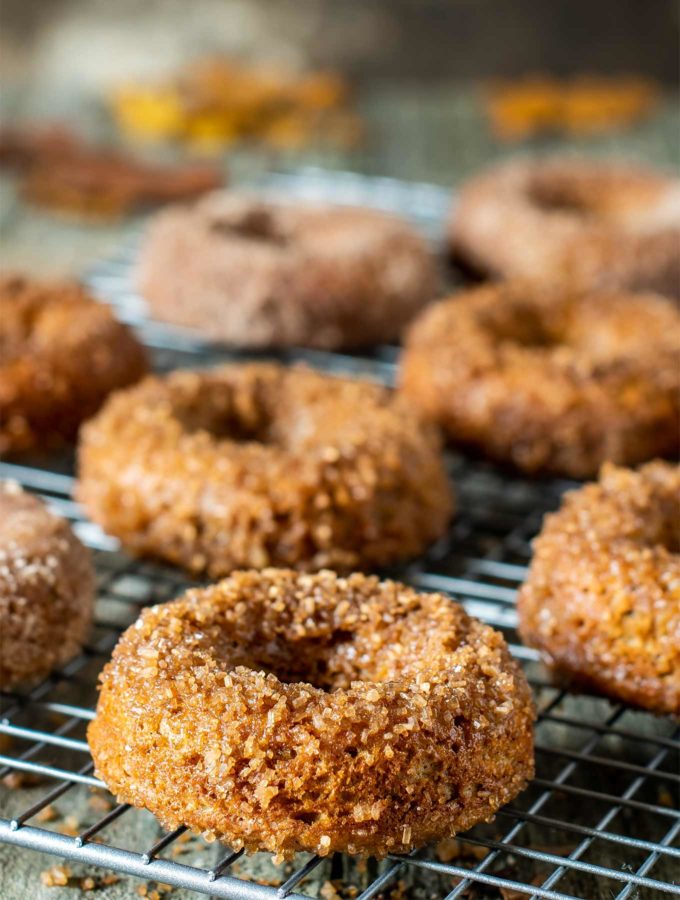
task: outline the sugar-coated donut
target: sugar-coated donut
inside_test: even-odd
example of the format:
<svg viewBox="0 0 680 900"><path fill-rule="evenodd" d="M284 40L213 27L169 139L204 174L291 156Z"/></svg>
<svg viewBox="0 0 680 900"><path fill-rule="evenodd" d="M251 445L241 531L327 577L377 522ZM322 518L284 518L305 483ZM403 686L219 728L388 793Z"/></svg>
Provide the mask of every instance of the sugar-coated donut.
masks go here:
<svg viewBox="0 0 680 900"><path fill-rule="evenodd" d="M97 773L121 801L151 810L169 830L183 824L235 849L268 850L286 858L303 849L325 855L337 851L383 856L389 852L402 853L491 819L498 808L522 790L533 773L532 702L527 682L500 633L474 619L444 594L420 594L400 584L355 574L343 579L328 570L312 575L270 568L262 572L239 572L212 587L188 592L181 599L147 609L122 637L102 675L97 713L87 732Z"/></svg>
<svg viewBox="0 0 680 900"><path fill-rule="evenodd" d="M580 478L594 475L605 460L630 465L677 451L680 438L680 313L670 301L653 295L627 295L608 292L585 293L543 288L525 282L509 282L464 292L430 308L414 324L407 335L401 373L402 391L428 415L442 424L452 440L487 456L530 472L543 471Z"/></svg>
<svg viewBox="0 0 680 900"><path fill-rule="evenodd" d="M368 345L397 339L406 323L437 294L438 278L433 258L424 240L406 222L371 209L274 203L239 193L217 192L188 207L169 208L158 213L150 225L142 247L137 274L138 287L154 318L197 330L209 338L239 346L268 347L297 345L321 348Z"/></svg>
<svg viewBox="0 0 680 900"><path fill-rule="evenodd" d="M94 574L88 551L75 536L66 521L50 512L40 500L24 492L16 482L0 481L0 687L7 690L17 684L39 681L78 652L89 632L94 598Z"/></svg>
<svg viewBox="0 0 680 900"><path fill-rule="evenodd" d="M207 370L175 372L164 378L151 378L126 391L117 393L81 432L78 495L91 517L132 551L158 557L211 577L223 576L236 568L280 565L311 569L329 567L345 570L384 565L416 555L445 531L452 509L452 498L441 456L438 435L403 400L379 385L334 377L305 369L289 369L273 364L243 364Z"/></svg>
<svg viewBox="0 0 680 900"><path fill-rule="evenodd" d="M471 268L496 278L531 278L547 284L566 283L585 289L599 288L650 291L680 298L680 179L621 162L563 158L541 160L517 159L482 174L463 186L451 220L451 240L454 256Z"/></svg>
<svg viewBox="0 0 680 900"><path fill-rule="evenodd" d="M653 711L680 716L680 466L655 461L637 471L605 466L599 481L567 495L559 512L548 516L534 546L534 555L527 581L519 593L520 634L525 642L539 649L559 677L571 683Z"/></svg>
<svg viewBox="0 0 680 900"><path fill-rule="evenodd" d="M96 302L77 284L35 281L21 276L0 277L0 453L49 448L74 438L81 422L96 411L109 393L138 379L146 371L146 356L142 347L128 328L117 321L107 307Z"/></svg>

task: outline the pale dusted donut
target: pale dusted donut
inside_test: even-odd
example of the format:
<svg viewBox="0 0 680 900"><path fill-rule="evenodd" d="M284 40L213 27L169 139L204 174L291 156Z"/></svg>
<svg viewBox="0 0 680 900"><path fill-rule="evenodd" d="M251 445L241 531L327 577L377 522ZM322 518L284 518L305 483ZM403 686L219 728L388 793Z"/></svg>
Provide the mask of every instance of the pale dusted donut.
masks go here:
<svg viewBox="0 0 680 900"><path fill-rule="evenodd" d="M150 378L130 390L117 393L81 432L78 496L91 517L135 552L152 555L214 578L238 568L282 565L310 569L329 567L345 570L383 565L417 555L445 531L453 506L437 434L400 398L379 385L269 364L227 365L211 370L175 372L164 378Z"/></svg>
<svg viewBox="0 0 680 900"><path fill-rule="evenodd" d="M74 438L81 422L94 413L111 390L128 385L143 375L147 367L145 351L128 328L116 320L108 307L95 301L78 284L40 282L21 276L11 275L0 278L0 453L49 448Z"/></svg>
<svg viewBox="0 0 680 900"><path fill-rule="evenodd" d="M598 482L566 495L561 510L548 516L534 546L534 555L527 580L519 595L520 634L526 643L539 649L560 679L652 711L680 716L680 466L654 461L637 471L605 466Z"/></svg>
<svg viewBox="0 0 680 900"><path fill-rule="evenodd" d="M530 278L551 285L568 283L579 288L618 288L628 290L650 290L680 299L680 179L621 162L562 158L541 160L513 160L478 176L463 186L450 224L453 255L472 268L496 278Z"/></svg>
<svg viewBox="0 0 680 900"><path fill-rule="evenodd" d="M376 210L269 202L239 193L215 192L192 206L170 208L159 212L150 225L142 247L137 274L137 285L155 319L195 329L209 338L240 346L265 347L297 345L324 348L365 345L397 339L405 325L437 293L438 279L433 258L423 239L405 222Z"/></svg>
<svg viewBox="0 0 680 900"><path fill-rule="evenodd" d="M17 684L39 681L79 651L89 631L94 599L94 574L88 551L77 539L66 521L50 512L40 500L24 492L17 483L0 481L0 687L7 690Z"/></svg>
<svg viewBox="0 0 680 900"><path fill-rule="evenodd" d="M474 619L442 594L419 594L405 585L356 574L343 579L328 571L306 576L288 570L268 569L262 572L239 572L210 588L188 592L181 599L145 610L136 624L125 632L103 672L96 716L87 732L97 774L121 801L151 810L169 830L183 824L236 848L271 851L287 858L299 850L327 854L337 851L379 856L405 852L491 819L497 810L522 790L533 774L532 700L527 682L500 633Z"/></svg>
<svg viewBox="0 0 680 900"><path fill-rule="evenodd" d="M508 282L463 292L431 307L414 324L407 335L400 376L402 392L425 414L441 424L452 441L488 457L530 472L541 471L581 478L594 475L605 460L627 465L677 452L680 439L680 311L668 300L657 296L600 292L584 293L537 287L535 283Z"/></svg>

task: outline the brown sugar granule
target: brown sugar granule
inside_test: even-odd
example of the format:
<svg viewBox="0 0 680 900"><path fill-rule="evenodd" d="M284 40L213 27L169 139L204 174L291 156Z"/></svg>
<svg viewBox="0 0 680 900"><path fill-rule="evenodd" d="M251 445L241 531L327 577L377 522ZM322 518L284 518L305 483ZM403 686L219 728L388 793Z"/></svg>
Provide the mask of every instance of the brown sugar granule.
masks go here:
<svg viewBox="0 0 680 900"><path fill-rule="evenodd" d="M498 808L517 794L533 774L532 705L526 680L499 633L467 616L462 608L441 594L422 594L397 583L356 574L343 579L328 570L314 575L269 568L262 572L238 572L211 588L191 591L176 601L149 608L122 637L102 675L97 714L87 733L97 772L121 801L151 810L168 830L183 824L239 849L266 850L288 859L297 851L375 854L402 853L491 819Z"/></svg>
<svg viewBox="0 0 680 900"><path fill-rule="evenodd" d="M210 194L191 207L179 206L161 210L150 224L141 248L135 282L155 318L204 333L211 339L237 346L256 347L306 346L329 349L364 346L398 339L407 323L437 295L440 283L433 256L425 240L406 221L373 209L265 200L252 195L231 191Z"/></svg>
<svg viewBox="0 0 680 900"><path fill-rule="evenodd" d="M548 286L559 284L585 289L613 289L657 292L680 300L680 178L656 170L612 160L591 160L567 157L536 159L523 158L504 163L476 176L462 187L450 221L450 238L453 255L471 269L496 279L527 278Z"/></svg>
<svg viewBox="0 0 680 900"><path fill-rule="evenodd" d="M88 805L93 811L101 813L106 813L110 811L113 805L110 800L95 789L95 791L88 797Z"/></svg>
<svg viewBox="0 0 680 900"><path fill-rule="evenodd" d="M680 466L657 461L634 471L608 465L603 468L599 481L566 495L560 511L546 517L542 531L534 543L534 555L527 580L519 595L520 634L526 643L539 649L559 679L658 713L680 715L680 475Z"/></svg>
<svg viewBox="0 0 680 900"><path fill-rule="evenodd" d="M46 823L52 821L58 817L58 813L52 805L50 803L38 812L35 818L38 823Z"/></svg>
<svg viewBox="0 0 680 900"><path fill-rule="evenodd" d="M291 566L307 569L333 568L342 570L378 566L415 556L445 531L452 509L451 493L441 456L439 437L402 398L375 384L338 378L301 368L290 369L272 364L228 365L211 370L175 372L164 378L150 378L131 390L117 393L100 414L81 429L78 496L92 518L135 553L157 557L215 578L240 567Z"/></svg>
<svg viewBox="0 0 680 900"><path fill-rule="evenodd" d="M67 836L76 837L80 832L80 824L75 816L67 816L57 830L62 834Z"/></svg>
<svg viewBox="0 0 680 900"><path fill-rule="evenodd" d="M41 883L47 887L60 887L67 886L71 877L71 870L67 865L59 864L41 872Z"/></svg>
<svg viewBox="0 0 680 900"><path fill-rule="evenodd" d="M666 299L651 295L572 291L564 288L544 288L528 282L517 281L465 291L433 306L411 327L402 360L401 389L424 413L441 424L452 441L474 451L529 472L543 471L580 478L594 475L605 460L630 465L677 452L680 441L680 311Z"/></svg>
<svg viewBox="0 0 680 900"><path fill-rule="evenodd" d="M17 684L36 682L77 653L89 632L94 598L94 574L89 553L73 533L67 521L49 511L42 501L26 492L15 482L0 481L0 685L6 689ZM14 773L20 785L30 773Z"/></svg>
<svg viewBox="0 0 680 900"><path fill-rule="evenodd" d="M116 320L108 307L96 301L76 283L43 282L16 275L0 275L0 455L38 448L47 449L73 439L81 422L96 411L110 391L133 383L147 370L146 354L130 329Z"/></svg>

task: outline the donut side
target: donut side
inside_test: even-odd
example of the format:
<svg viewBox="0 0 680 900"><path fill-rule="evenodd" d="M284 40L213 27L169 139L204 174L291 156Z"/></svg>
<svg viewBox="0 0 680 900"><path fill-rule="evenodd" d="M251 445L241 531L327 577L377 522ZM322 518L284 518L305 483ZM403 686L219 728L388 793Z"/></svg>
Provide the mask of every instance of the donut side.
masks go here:
<svg viewBox="0 0 680 900"><path fill-rule="evenodd" d="M29 684L40 680L74 656L82 647L90 628L94 598L94 574L88 552L75 536L66 521L48 511L38 499L25 493L14 482L0 482L0 684L5 691L19 684Z"/></svg>
<svg viewBox="0 0 680 900"><path fill-rule="evenodd" d="M116 320L107 307L94 301L78 285L34 282L17 275L0 280L0 345L3 351L0 363L0 453L13 453L36 449L50 449L74 438L81 422L95 412L110 392L138 380L147 369L146 353L129 328Z"/></svg>
<svg viewBox="0 0 680 900"><path fill-rule="evenodd" d="M677 539L680 516L680 467L655 461L635 471L605 466L599 481L566 496L560 511L547 517L536 543L528 578L519 595L520 634L526 643L539 649L560 680L651 711L680 716L680 546Z"/></svg>
<svg viewBox="0 0 680 900"><path fill-rule="evenodd" d="M343 579L328 571L312 576L272 568L260 573L239 572L217 585L144 612L137 624L126 631L103 673L97 714L87 733L98 773L120 799L151 810L170 829L182 823L207 836L250 851L265 850L287 857L302 849L324 855L337 851L375 855L406 851L490 819L499 807L517 794L533 774L532 705L527 682L498 633L466 616L462 609L441 595L419 595L402 585L357 575Z"/></svg>

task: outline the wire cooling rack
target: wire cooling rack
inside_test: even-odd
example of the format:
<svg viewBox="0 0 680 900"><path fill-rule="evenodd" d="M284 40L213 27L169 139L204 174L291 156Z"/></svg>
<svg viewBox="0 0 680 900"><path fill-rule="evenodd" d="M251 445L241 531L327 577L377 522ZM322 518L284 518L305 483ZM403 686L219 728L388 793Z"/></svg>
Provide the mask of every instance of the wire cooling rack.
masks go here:
<svg viewBox="0 0 680 900"><path fill-rule="evenodd" d="M242 853L212 846L198 863L178 862L176 851L187 836L184 828L159 836L142 847L119 836L139 833L134 821L149 814L117 803L69 836L41 823L41 813L58 799L62 804L82 791L105 787L95 778L84 734L96 701L95 680L122 631L146 604L173 599L191 583L174 569L127 557L114 541L85 519L72 499L73 480L70 460L0 463L0 477L13 478L43 497L73 524L81 539L93 549L98 577L98 601L92 638L81 654L32 690L3 694L0 727L0 780L12 772L41 781L41 795L0 823L0 841L111 870L232 900L316 896L320 885L330 882L337 897L364 900L374 897L461 898L477 897L616 898L680 896L680 729L669 719L658 718L597 698L569 694L551 683L534 651L517 642L514 600L530 558L530 544L545 512L556 507L569 482L528 480L453 455L447 459L458 496L458 513L447 534L423 558L390 573L421 589L444 591L465 605L467 611L501 630L528 674L539 714L536 730L536 777L526 791L498 813L494 823L479 826L443 846L364 865L338 854L330 860L302 854L274 886L249 879ZM118 257L90 273L91 286L133 318L153 352L157 370L222 361L235 356L193 336L148 323L131 289L129 277L131 242ZM368 357L296 350L279 356L286 361L305 361L323 369L359 374L389 382L394 378L394 348L379 348ZM440 203L427 185L433 209Z"/></svg>

